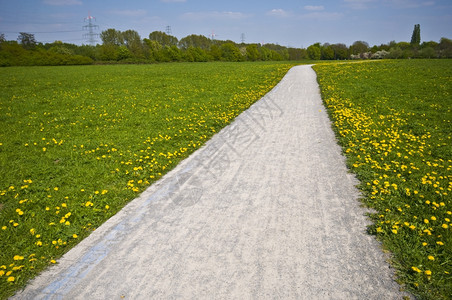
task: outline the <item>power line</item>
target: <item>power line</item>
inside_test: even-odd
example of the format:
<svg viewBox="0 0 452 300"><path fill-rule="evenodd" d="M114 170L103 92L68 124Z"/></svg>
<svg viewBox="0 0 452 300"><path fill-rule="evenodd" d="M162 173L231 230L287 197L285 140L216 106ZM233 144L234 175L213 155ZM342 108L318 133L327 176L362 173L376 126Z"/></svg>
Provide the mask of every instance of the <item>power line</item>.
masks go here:
<svg viewBox="0 0 452 300"><path fill-rule="evenodd" d="M11 34L16 33L25 32L33 34L44 34L61 33L65 33L78 32L82 32L82 30L74 30L70 31L54 31L38 32L32 31L34 32L24 31L9 31L3 32L5 31L0 31L0 32L5 33Z"/></svg>
<svg viewBox="0 0 452 300"><path fill-rule="evenodd" d="M87 16L89 17L85 18L85 21L88 20L88 25L83 26L83 29L88 31L89 32L82 37L86 38L88 43L94 46L97 41L96 40L96 39L99 35L96 33L94 33L94 29L98 29L100 27L97 25L92 24L92 21L96 19L95 18L91 16Z"/></svg>
<svg viewBox="0 0 452 300"><path fill-rule="evenodd" d="M171 26L167 25L169 26L166 26L166 34L168 35L172 35L172 33Z"/></svg>

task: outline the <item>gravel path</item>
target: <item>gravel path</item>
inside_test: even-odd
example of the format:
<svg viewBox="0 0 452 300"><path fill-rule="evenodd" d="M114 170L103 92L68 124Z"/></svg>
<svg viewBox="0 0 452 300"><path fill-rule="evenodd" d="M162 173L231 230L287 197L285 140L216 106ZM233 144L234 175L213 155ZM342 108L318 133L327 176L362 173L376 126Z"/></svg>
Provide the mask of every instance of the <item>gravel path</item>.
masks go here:
<svg viewBox="0 0 452 300"><path fill-rule="evenodd" d="M69 252L54 266L30 283L25 290L15 295L19 299L228 299L398 299L403 297L377 241L365 233L368 222L358 200L357 181L347 170L320 97L315 73L310 66L299 66L290 70L281 82L269 93L161 180L146 191Z"/></svg>

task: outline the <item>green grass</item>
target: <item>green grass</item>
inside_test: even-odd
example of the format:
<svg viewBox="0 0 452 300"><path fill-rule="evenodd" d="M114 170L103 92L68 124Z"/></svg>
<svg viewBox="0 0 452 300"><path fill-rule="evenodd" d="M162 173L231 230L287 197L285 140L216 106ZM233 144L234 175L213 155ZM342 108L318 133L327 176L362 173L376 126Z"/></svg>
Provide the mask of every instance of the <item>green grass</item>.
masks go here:
<svg viewBox="0 0 452 300"><path fill-rule="evenodd" d="M397 268L398 278L412 293L424 299L450 299L452 292L452 120L452 60L404 60L321 65L315 66L324 102L334 123L333 127L346 156L349 168L358 176L365 204L377 211L372 217L374 225L369 228L369 232L375 234L393 254L392 263Z"/></svg>
<svg viewBox="0 0 452 300"><path fill-rule="evenodd" d="M292 65L281 63L209 63L205 64L183 64L5 68L0 70L0 162L2 174L0 181L0 298L6 298L77 243L119 210L129 201L204 143L208 139L276 85Z"/></svg>

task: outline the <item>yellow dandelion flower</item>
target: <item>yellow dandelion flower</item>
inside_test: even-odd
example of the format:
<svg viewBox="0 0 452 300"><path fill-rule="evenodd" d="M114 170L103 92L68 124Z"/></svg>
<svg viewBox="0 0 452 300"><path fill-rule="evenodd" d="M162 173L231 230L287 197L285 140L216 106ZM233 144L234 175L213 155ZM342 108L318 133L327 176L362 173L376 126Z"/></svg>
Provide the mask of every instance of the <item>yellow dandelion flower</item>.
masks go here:
<svg viewBox="0 0 452 300"><path fill-rule="evenodd" d="M448 227L448 225L446 224L442 224L442 228L447 229Z"/></svg>
<svg viewBox="0 0 452 300"><path fill-rule="evenodd" d="M7 282L14 282L15 281L15 277L11 276L7 278Z"/></svg>
<svg viewBox="0 0 452 300"><path fill-rule="evenodd" d="M429 254L428 259L434 261L435 260L434 256L430 255Z"/></svg>
<svg viewBox="0 0 452 300"><path fill-rule="evenodd" d="M413 266L412 269L414 271L419 273L422 271L418 268Z"/></svg>
<svg viewBox="0 0 452 300"><path fill-rule="evenodd" d="M433 273L429 270L427 270L424 272L427 276L431 276L432 274Z"/></svg>
<svg viewBox="0 0 452 300"><path fill-rule="evenodd" d="M17 261L18 260L23 260L24 258L24 257L19 255L15 255L13 259Z"/></svg>
<svg viewBox="0 0 452 300"><path fill-rule="evenodd" d="M71 236L75 239L79 237L78 236L77 234L73 234L73 236Z"/></svg>

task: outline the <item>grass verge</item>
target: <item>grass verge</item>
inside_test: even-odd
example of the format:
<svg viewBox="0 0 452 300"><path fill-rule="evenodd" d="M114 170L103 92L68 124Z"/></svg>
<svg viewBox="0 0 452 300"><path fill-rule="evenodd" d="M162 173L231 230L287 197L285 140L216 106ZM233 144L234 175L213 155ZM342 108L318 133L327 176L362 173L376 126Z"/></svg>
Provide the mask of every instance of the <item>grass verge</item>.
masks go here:
<svg viewBox="0 0 452 300"><path fill-rule="evenodd" d="M179 162L202 145L207 140L276 85L292 65L281 63L211 63L199 64L180 64L53 67L22 67L2 69L0 75L0 162L2 173L0 182L0 299L6 298L76 244Z"/></svg>
<svg viewBox="0 0 452 300"><path fill-rule="evenodd" d="M393 255L393 265L398 269L398 279L414 294L424 299L449 299L452 294L452 166L452 60L406 60L402 61L386 61L340 64L317 64L314 68L317 73L323 99L334 125L334 130L347 158L348 167L355 173L361 182L360 187L366 204L377 211L372 217L374 225L369 228Z"/></svg>

